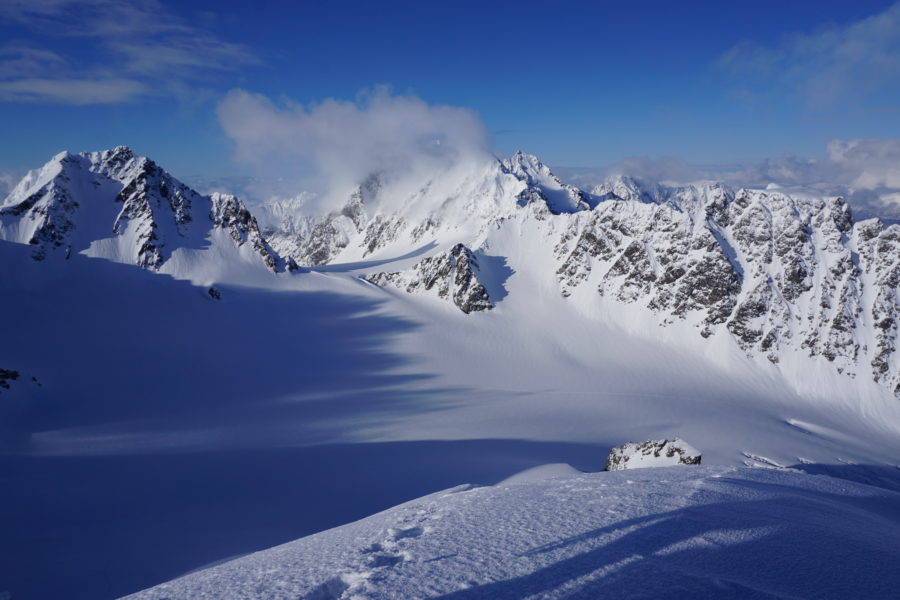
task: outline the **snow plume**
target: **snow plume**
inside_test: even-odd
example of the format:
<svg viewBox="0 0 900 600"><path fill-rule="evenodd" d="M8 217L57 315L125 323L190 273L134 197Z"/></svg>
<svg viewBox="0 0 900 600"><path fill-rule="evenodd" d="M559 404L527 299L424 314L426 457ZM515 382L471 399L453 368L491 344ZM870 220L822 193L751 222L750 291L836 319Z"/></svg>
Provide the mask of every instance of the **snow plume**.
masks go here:
<svg viewBox="0 0 900 600"><path fill-rule="evenodd" d="M2 205L4 200L16 185L21 178L21 176L17 174L4 172L0 172L0 205Z"/></svg>
<svg viewBox="0 0 900 600"><path fill-rule="evenodd" d="M234 146L235 158L258 168L261 179L287 173L323 194L323 209L337 208L333 203L345 202L348 191L373 174L378 174L384 182L420 187L437 173L489 159L488 136L484 125L472 109L430 104L414 96L394 95L384 86L362 94L354 101L331 99L308 105L289 102L276 103L264 96L237 89L230 91L217 107L219 122Z"/></svg>

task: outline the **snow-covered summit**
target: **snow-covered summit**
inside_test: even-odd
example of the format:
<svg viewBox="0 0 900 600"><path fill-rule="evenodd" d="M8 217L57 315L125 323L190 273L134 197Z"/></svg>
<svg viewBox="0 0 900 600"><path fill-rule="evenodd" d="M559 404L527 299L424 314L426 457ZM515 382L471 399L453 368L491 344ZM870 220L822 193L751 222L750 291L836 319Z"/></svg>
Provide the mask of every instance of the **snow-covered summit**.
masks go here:
<svg viewBox="0 0 900 600"><path fill-rule="evenodd" d="M111 150L76 154L61 151L40 169L29 172L0 205L0 239L32 245L35 260L44 260L52 255L79 252L158 271L179 249L201 250L215 244L216 231L225 232L239 248L245 245L270 271L279 269L279 259L261 236L255 220L237 198L219 195L202 196L173 177L149 158L136 156L129 147L119 146Z"/></svg>
<svg viewBox="0 0 900 600"><path fill-rule="evenodd" d="M592 205L590 195L571 185L564 183L545 165L535 156L518 150L511 158L502 160L502 165L513 175L525 183L526 187L520 194L520 203L524 205L530 202L539 201L544 202L553 213L568 213L591 209Z"/></svg>

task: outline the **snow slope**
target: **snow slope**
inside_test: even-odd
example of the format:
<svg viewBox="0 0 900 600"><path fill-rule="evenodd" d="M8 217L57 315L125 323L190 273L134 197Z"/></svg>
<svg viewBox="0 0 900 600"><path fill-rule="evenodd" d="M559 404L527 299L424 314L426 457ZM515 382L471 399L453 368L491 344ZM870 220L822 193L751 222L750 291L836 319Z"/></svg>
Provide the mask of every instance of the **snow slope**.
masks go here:
<svg viewBox="0 0 900 600"><path fill-rule="evenodd" d="M890 598L900 586L900 545L900 493L838 479L782 470L720 467L669 467L636 471L580 474L485 487L461 486L415 500L363 520L185 576L127 598L161 600L271 598L313 599L414 598L480 599L569 598Z"/></svg>
<svg viewBox="0 0 900 600"><path fill-rule="evenodd" d="M652 246L667 239L660 222L676 223L673 231L708 242L690 260L723 256L726 276L737 258L714 248L737 247L737 239L702 224L710 189L685 204L586 197L587 209L529 159L518 166L536 169L530 180L502 161L438 178L424 195L369 181L356 202L322 220L293 219L295 235L268 242L246 210L226 197L191 197L192 219L179 234L178 211L160 196L165 173L157 167L135 178L106 176L97 154L64 157L27 178L3 205L0 251L0 367L38 378L42 386L14 385L0 395L0 547L0 590L24 597L115 598L210 563L311 534L462 482L494 484L521 470L548 463L571 463L583 471L599 468L611 447L630 441L682 437L702 452L704 465L876 464L894 467L900 454L900 407L889 387L869 376L857 356L855 377L836 371L836 362L783 343L777 364L739 344L725 323L713 324L710 337L700 335L715 301L679 316L647 306L663 286L639 287L631 302L618 298L646 274L638 259L615 282L605 276L637 238ZM867 360L878 342L870 317L876 305L891 308L891 229L868 223L875 235L860 247L848 232L827 239L817 229L815 253L833 242L860 259L859 271L842 272L838 289L863 290L850 341L867 343ZM157 224L163 260L157 267L136 259L148 255L126 233L136 223ZM619 236L613 256L570 259L590 231ZM150 207L116 233L112 229L125 204L116 200L130 181L145 182L134 204ZM288 272L289 248L326 257L325 263ZM41 224L70 222L60 240L29 244ZM760 264L759 282L779 274L781 258ZM365 280L384 272L403 284L380 287ZM817 284L798 296L807 309L824 289ZM255 250L256 240L273 251L275 269ZM812 280L836 282L827 263ZM586 274L566 295L568 275ZM423 284L445 271L454 281ZM493 308L463 313L487 298ZM122 172L143 173L133 157ZM321 244L303 236L317 228ZM733 307L749 300L742 288ZM768 299L785 297L777 284Z"/></svg>
<svg viewBox="0 0 900 600"><path fill-rule="evenodd" d="M706 339L725 337L755 361L769 361L802 393L810 392L810 370L817 374L816 394L829 394L836 379L851 379L857 388L873 382L900 398L900 227L872 219L855 223L849 206L842 198L817 195L805 190L734 190L715 182L679 187L642 184L625 176L612 179L589 194L561 182L537 158L518 152L513 158L437 174L414 189L391 181L384 175L374 175L358 186L341 209L297 228L285 205L276 205L285 226L272 234L279 252L313 268L369 260L392 263L396 257L443 253L461 243L478 257L486 255L504 259L511 273L530 280L529 296L539 289L571 299L559 309L609 323L626 324L632 334L691 338L686 347L703 346ZM422 264L408 265L405 273L396 269L366 273L369 281L390 282L414 293L434 288L433 278L422 276ZM673 328L675 332L659 333L658 327Z"/></svg>

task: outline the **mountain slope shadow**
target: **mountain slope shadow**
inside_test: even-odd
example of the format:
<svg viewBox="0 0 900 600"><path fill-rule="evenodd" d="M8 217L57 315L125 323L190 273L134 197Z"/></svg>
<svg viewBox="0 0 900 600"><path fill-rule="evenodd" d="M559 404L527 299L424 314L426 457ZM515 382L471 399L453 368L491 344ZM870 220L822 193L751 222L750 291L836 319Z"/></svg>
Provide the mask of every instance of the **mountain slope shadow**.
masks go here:
<svg viewBox="0 0 900 600"><path fill-rule="evenodd" d="M375 454L364 444L333 444L362 435L365 428L445 406L452 391L434 386L428 373L417 372L411 358L389 350L390 340L417 327L409 320L375 314L379 301L334 293L275 291L221 285L219 301L212 298L207 289L127 265L75 255L69 260L31 261L27 246L0 242L0 309L3 331L0 364L38 375L43 387L18 386L28 394L4 394L0 410L0 432L7 438L0 455L0 591L31 598L111 598L151 585L213 560L260 549L374 512L431 490L398 471L396 488L378 494L379 482L365 476L380 472L372 457L400 466L407 450ZM354 493L360 485L371 490L369 494Z"/></svg>
<svg viewBox="0 0 900 600"><path fill-rule="evenodd" d="M479 265L479 279L487 290L490 297L493 302L499 302L508 296L508 291L506 288L506 282L516 271L509 266L506 256L493 256L485 254L483 251L477 251L476 254Z"/></svg>
<svg viewBox="0 0 900 600"><path fill-rule="evenodd" d="M217 286L223 300L212 300L203 288L129 266L78 256L62 264L23 264L27 268L0 285L5 341L0 361L40 375L43 387L29 399L26 409L15 417L17 428L32 432L31 449L43 452L92 452L91 446L106 439L110 445L97 451L139 451L147 445L197 447L325 441L350 414L355 422L438 408L426 400L446 391L429 388L427 374L415 372L410 358L388 350L392 338L411 331L418 325L400 318L373 314L379 301L334 293L274 291L230 286ZM33 271L50 267L47 277ZM78 448L64 448L69 438Z"/></svg>

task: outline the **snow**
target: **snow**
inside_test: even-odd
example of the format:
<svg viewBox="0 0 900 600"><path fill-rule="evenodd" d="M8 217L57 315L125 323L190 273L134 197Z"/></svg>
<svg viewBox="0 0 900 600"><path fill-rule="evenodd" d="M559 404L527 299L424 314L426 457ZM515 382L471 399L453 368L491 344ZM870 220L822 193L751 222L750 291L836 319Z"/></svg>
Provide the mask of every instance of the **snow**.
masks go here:
<svg viewBox="0 0 900 600"><path fill-rule="evenodd" d="M697 449L682 440L676 438L671 440L653 440L640 443L627 443L612 450L606 462L607 471L670 466L684 464L689 465L700 464L701 454Z"/></svg>
<svg viewBox="0 0 900 600"><path fill-rule="evenodd" d="M837 599L852 597L891 598L900 583L900 571L893 567L900 561L900 494L894 491L796 471L723 467L668 468L637 471L579 474L486 487L459 486L415 500L354 523L333 529L171 581L127 598L135 599L342 598L644 598L759 597Z"/></svg>
<svg viewBox="0 0 900 600"><path fill-rule="evenodd" d="M770 469L801 464L834 476L828 465L845 464L852 474L884 468L864 483L890 481L900 451L900 403L861 371L855 379L837 372L833 363L792 350L777 365L741 349L726 331L701 338L696 314L659 326L664 315L596 293L610 264L598 262L568 298L561 295L556 247L563 235L611 207L555 215L541 201L519 206L515 198L528 186L497 164L434 182L426 198L386 188L398 205L428 199L403 214L440 217L440 226L415 240L407 228L370 252L357 229L328 265L273 273L248 243L236 244L234 232L206 221L210 200L196 199L195 215L203 226L180 238L174 221L162 233L175 242L158 272L137 268L124 253L103 246L120 207L112 201L122 184L104 184L80 206L69 260L58 252L37 263L11 215L2 214L0 252L0 367L38 378L43 386L14 386L0 395L0 587L19 597L115 598L213 563L319 532L463 482L500 485L418 501L436 504L456 530L401 519L406 507L340 531L330 543L311 546L322 558L296 556L297 570L267 578L264 572L242 571L232 593L259 583L275 597L321 597L396 581L395 597L422 590L432 572L437 589L462 593L458 574L472 571L472 594L493 597L492 581L528 582L529 574L545 573L561 595L572 584L551 567L550 555L572 558L575 572L592 581L576 557L613 543L606 582L644 586L635 569L692 591L714 580L736 595L788 594L787 588L754 587L749 567L770 541L784 564L806 568L786 550L793 534L815 543L813 557L841 565L826 546L857 548L867 565L850 556L862 589L873 590L893 576L869 577L880 560L848 524L895 523L896 497L828 479ZM605 511L663 519L699 480L701 488L726 504L707 514L722 530L681 529L673 519L662 544L617 545L608 536L513 560L512 554L617 523L610 512L591 520L562 509L567 502L580 506L616 490ZM403 271L463 240L470 244L495 308L467 315L435 295L369 285L359 276ZM677 437L701 448L707 467L590 475L540 465L567 463L582 471L600 470L610 449L625 442ZM669 571L632 554L685 558L680 543L707 562L704 548L724 548L722 572ZM702 204L622 205L621 218L645 225L658 213L686 211L685 223L697 229L705 220ZM766 521L765 509L793 518L797 503L848 514L848 521L818 533L815 510L792 525ZM726 509L744 495L724 484L736 477L752 498L764 498L743 522ZM791 570L768 564L757 576L792 585ZM29 175L22 187L41 189L59 174L51 170ZM609 535L626 535L631 526L653 536L653 521L641 521ZM466 497L485 498L481 517L464 506ZM845 489L873 495L876 501L844 500ZM524 503L518 514L500 500L506 495ZM365 555L359 550L376 543L387 549ZM863 253L854 234L842 242ZM459 551L462 558L423 562ZM221 301L210 300L209 286L221 291ZM464 550L478 536L479 553ZM529 526L528 509L542 519ZM103 158L84 158L97 169ZM418 537L401 533L421 526Z"/></svg>

